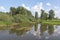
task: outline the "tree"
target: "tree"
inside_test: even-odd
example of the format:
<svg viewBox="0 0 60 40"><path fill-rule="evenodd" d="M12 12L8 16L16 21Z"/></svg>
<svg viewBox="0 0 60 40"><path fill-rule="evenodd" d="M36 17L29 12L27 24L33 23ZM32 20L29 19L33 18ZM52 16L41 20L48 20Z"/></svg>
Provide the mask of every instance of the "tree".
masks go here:
<svg viewBox="0 0 60 40"><path fill-rule="evenodd" d="M10 7L10 12L12 17L16 12L16 8L14 7Z"/></svg>
<svg viewBox="0 0 60 40"><path fill-rule="evenodd" d="M35 12L35 18L37 21L38 17L38 12Z"/></svg>
<svg viewBox="0 0 60 40"><path fill-rule="evenodd" d="M17 10L16 9L16 14L21 14L21 7L20 6L16 8Z"/></svg>
<svg viewBox="0 0 60 40"><path fill-rule="evenodd" d="M55 15L53 10L50 10L49 13L49 18L50 20L54 19L54 15Z"/></svg>
<svg viewBox="0 0 60 40"><path fill-rule="evenodd" d="M44 10L41 10L41 19L44 19L43 14L44 16Z"/></svg>
<svg viewBox="0 0 60 40"><path fill-rule="evenodd" d="M26 17L31 16L31 11L30 11L25 8L21 6L20 8L20 5L17 9L16 13L19 14L21 14L25 16Z"/></svg>
<svg viewBox="0 0 60 40"><path fill-rule="evenodd" d="M35 21L32 19L34 18L30 10L28 10L25 8L21 6L20 6L16 8L14 7L12 7L10 8L10 12L11 16L17 15L17 14L21 16L22 15L26 18L31 21ZM14 18L15 18L15 17L14 16ZM21 19L21 18L20 17L20 19Z"/></svg>
<svg viewBox="0 0 60 40"><path fill-rule="evenodd" d="M25 17L29 19L30 21L34 21L34 17L31 12L32 11L26 10L27 12Z"/></svg>
<svg viewBox="0 0 60 40"><path fill-rule="evenodd" d="M47 20L47 13L44 13L44 20Z"/></svg>
<svg viewBox="0 0 60 40"><path fill-rule="evenodd" d="M17 9L17 13L20 14L24 15L25 13L25 8L24 7L20 7L20 5Z"/></svg>
<svg viewBox="0 0 60 40"><path fill-rule="evenodd" d="M43 10L41 10L41 18L42 20L46 20L47 18L47 13Z"/></svg>

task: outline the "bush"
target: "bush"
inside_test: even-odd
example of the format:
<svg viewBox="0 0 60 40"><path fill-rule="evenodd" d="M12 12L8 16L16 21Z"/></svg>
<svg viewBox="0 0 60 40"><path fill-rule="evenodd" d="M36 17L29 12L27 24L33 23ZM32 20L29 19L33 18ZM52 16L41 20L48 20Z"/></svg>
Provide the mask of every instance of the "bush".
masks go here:
<svg viewBox="0 0 60 40"><path fill-rule="evenodd" d="M29 20L25 17L23 16L25 15L18 14L14 16L14 21L17 22L29 22Z"/></svg>
<svg viewBox="0 0 60 40"><path fill-rule="evenodd" d="M14 17L12 17L7 14L0 14L0 21L5 21L9 22L10 21L11 22L13 18Z"/></svg>
<svg viewBox="0 0 60 40"><path fill-rule="evenodd" d="M3 23L7 24L7 25L12 23L13 17L10 16L10 15L2 13L1 15L0 13L0 21L3 21Z"/></svg>

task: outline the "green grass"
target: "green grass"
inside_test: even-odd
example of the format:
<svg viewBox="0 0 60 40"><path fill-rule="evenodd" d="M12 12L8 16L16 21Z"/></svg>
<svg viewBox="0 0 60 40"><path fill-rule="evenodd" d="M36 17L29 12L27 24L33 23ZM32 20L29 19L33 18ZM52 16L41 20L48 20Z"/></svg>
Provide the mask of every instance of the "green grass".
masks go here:
<svg viewBox="0 0 60 40"><path fill-rule="evenodd" d="M39 22L43 24L49 24L60 25L60 20L40 20Z"/></svg>
<svg viewBox="0 0 60 40"><path fill-rule="evenodd" d="M0 21L0 25L11 25L12 23L12 22Z"/></svg>

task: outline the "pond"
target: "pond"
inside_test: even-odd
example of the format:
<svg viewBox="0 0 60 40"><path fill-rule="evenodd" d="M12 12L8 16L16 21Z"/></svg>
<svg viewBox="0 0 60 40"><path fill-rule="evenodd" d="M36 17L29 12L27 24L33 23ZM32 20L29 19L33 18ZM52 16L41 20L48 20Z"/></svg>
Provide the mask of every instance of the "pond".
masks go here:
<svg viewBox="0 0 60 40"><path fill-rule="evenodd" d="M52 25L40 24L34 24L36 25L25 27L17 27L19 26L15 27L10 28L10 27L3 28L1 29L0 27L0 40L60 40L60 25Z"/></svg>

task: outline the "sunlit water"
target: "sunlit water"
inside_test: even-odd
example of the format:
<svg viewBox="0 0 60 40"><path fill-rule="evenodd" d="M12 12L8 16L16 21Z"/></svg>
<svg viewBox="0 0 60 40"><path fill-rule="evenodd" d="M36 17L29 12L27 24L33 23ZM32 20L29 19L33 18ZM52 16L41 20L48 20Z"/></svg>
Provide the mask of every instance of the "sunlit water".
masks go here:
<svg viewBox="0 0 60 40"><path fill-rule="evenodd" d="M60 40L60 26L52 25L45 25L41 24L37 24L35 25L31 26L33 27L20 28L19 27L6 30L0 30L0 40Z"/></svg>

